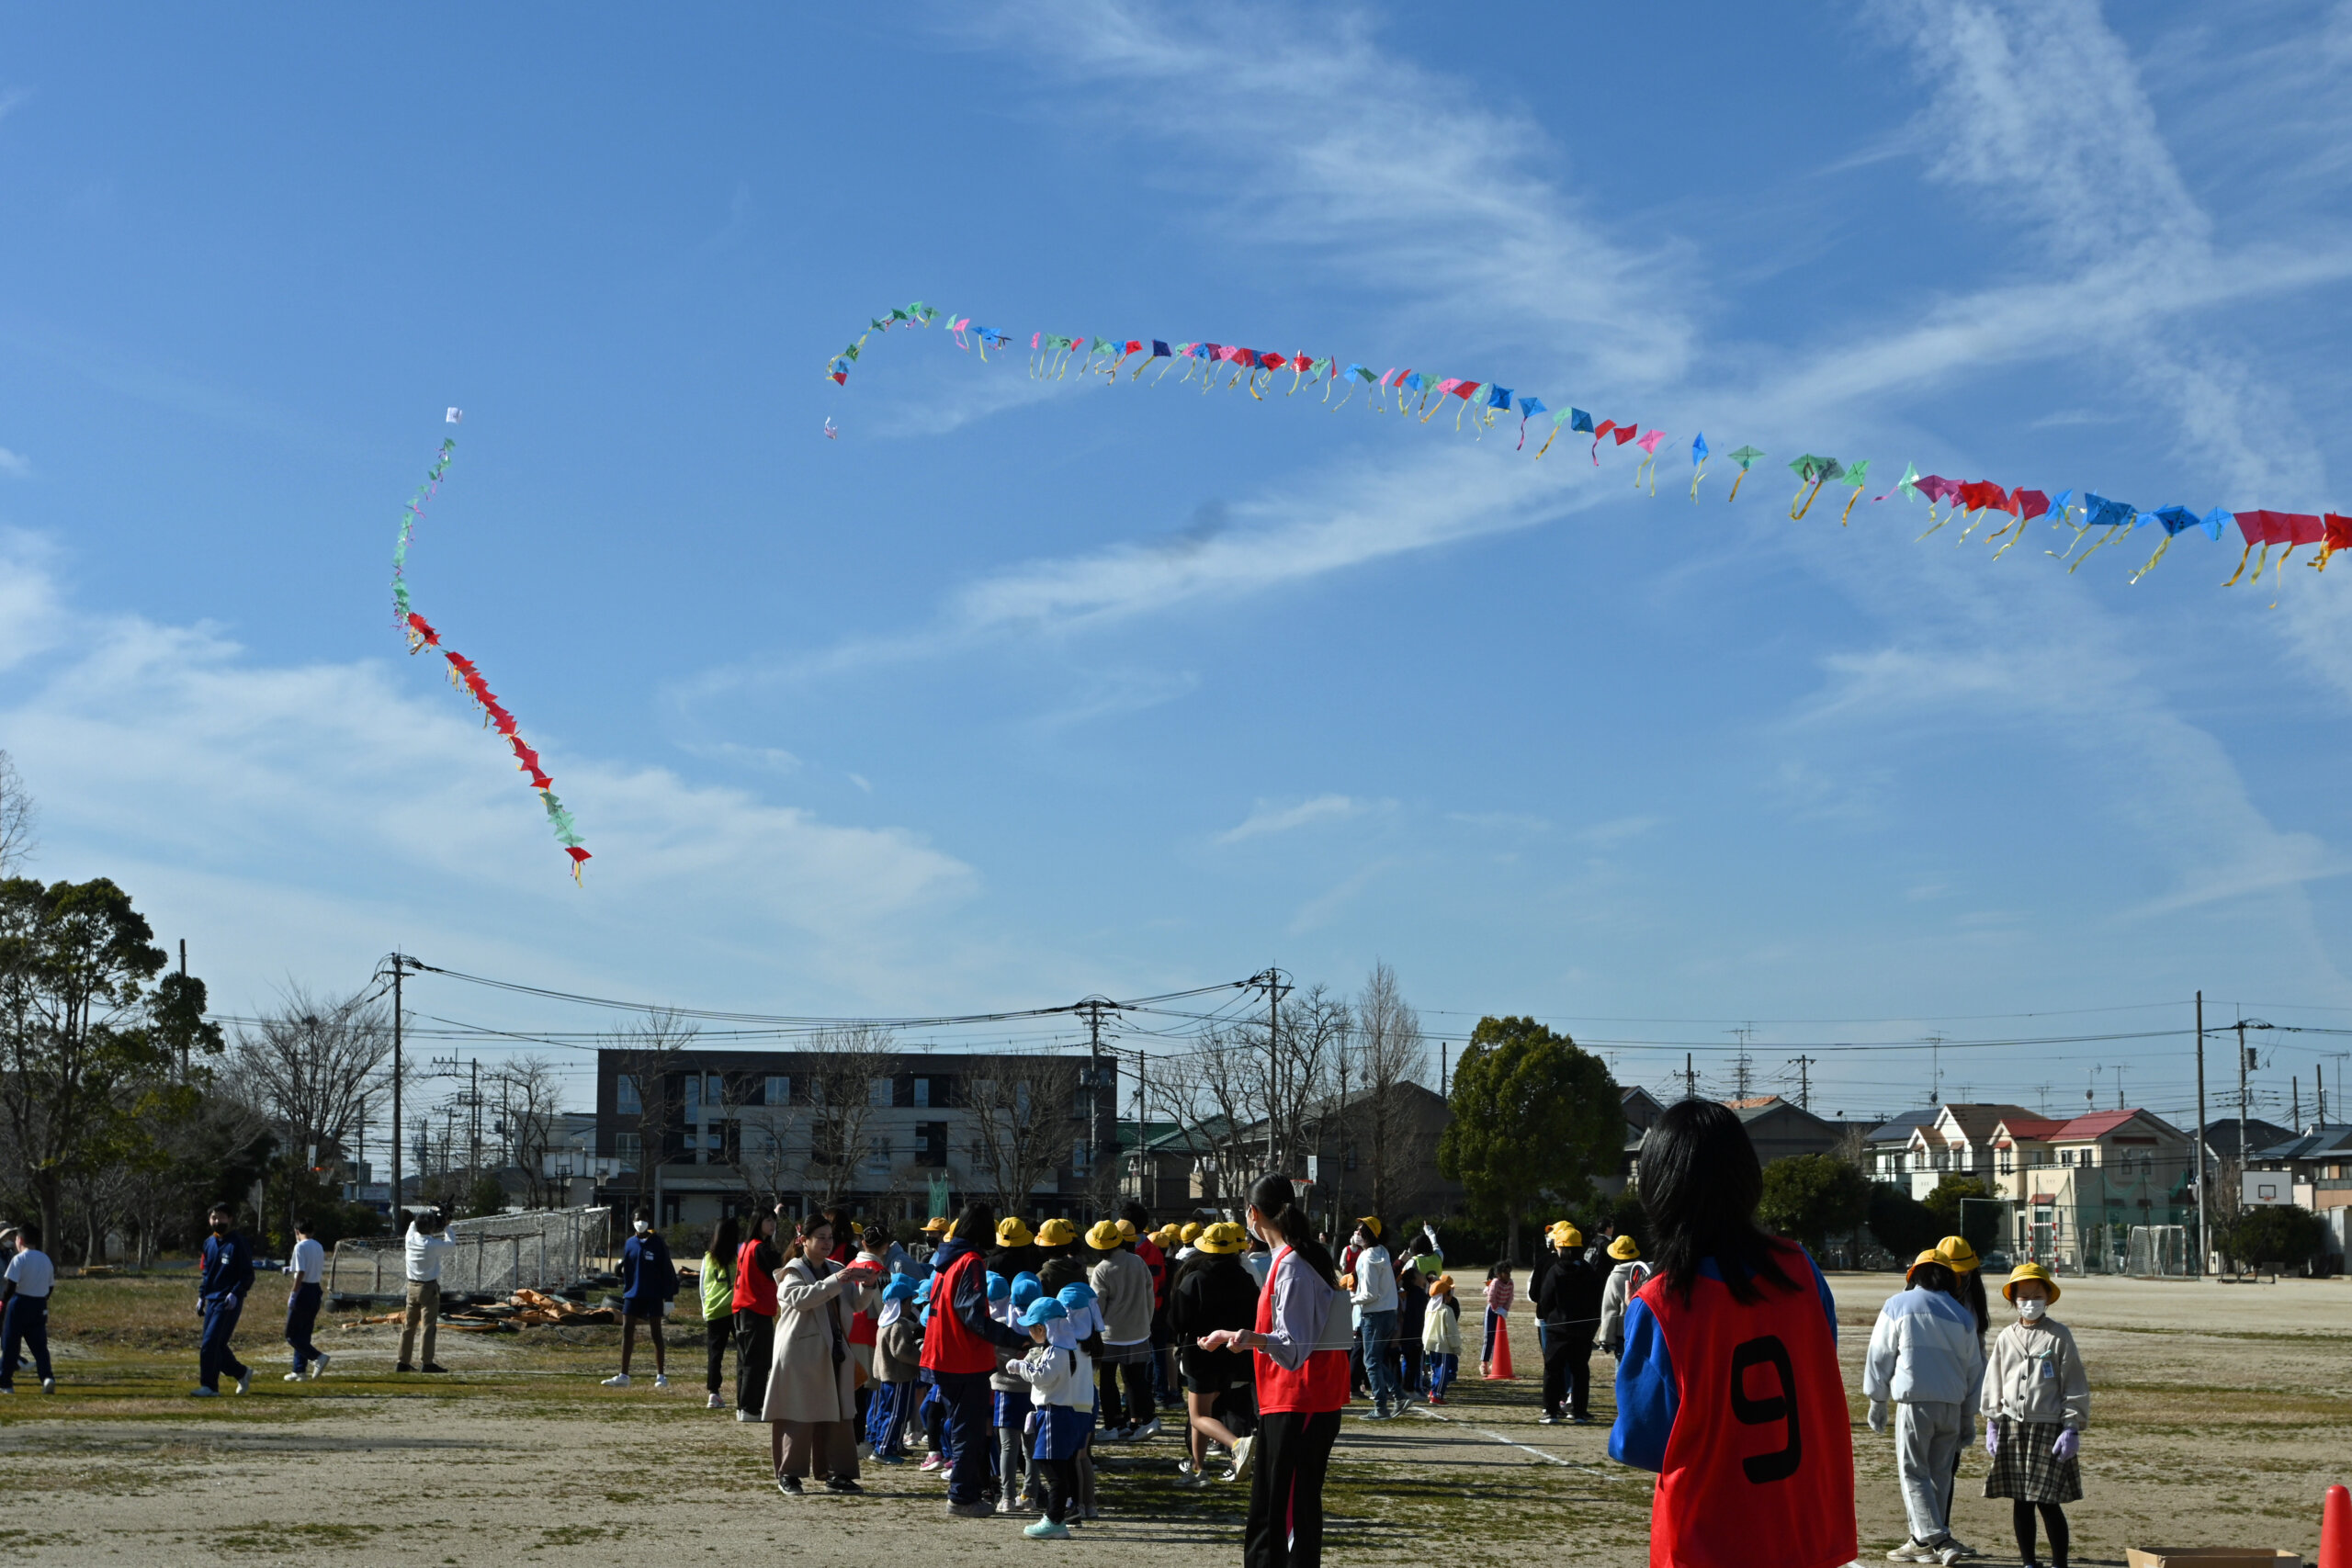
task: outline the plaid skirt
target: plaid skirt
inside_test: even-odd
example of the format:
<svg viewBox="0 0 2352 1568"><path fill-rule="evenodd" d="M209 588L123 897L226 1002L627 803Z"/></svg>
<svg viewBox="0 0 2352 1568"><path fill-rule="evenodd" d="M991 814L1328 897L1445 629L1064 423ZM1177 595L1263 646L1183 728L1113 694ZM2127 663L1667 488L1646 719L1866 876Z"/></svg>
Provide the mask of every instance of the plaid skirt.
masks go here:
<svg viewBox="0 0 2352 1568"><path fill-rule="evenodd" d="M1997 1418L1999 1441L1983 1488L1986 1498L2003 1497L2031 1503L2062 1504L2079 1500L2083 1496L2077 1459L2058 1460L2052 1449L2063 1427L2055 1423L2023 1423L2006 1416Z"/></svg>

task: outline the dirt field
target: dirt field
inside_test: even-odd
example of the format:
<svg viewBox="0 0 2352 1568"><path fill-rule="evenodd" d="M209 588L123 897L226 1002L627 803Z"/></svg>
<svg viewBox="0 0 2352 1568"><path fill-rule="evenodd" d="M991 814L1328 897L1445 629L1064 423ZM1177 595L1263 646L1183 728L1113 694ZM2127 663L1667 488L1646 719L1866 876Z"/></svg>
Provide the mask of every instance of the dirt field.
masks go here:
<svg viewBox="0 0 2352 1568"><path fill-rule="evenodd" d="M285 1384L278 1303L257 1291L238 1348L258 1371L251 1396L192 1402L195 1326L185 1280L63 1281L54 1311L61 1392L45 1399L27 1373L0 1409L5 1548L15 1562L309 1562L526 1565L592 1553L605 1560L900 1563L934 1554L950 1526L956 1560L1012 1560L1035 1551L1108 1564L1147 1551L1198 1562L1236 1562L1244 1499L1232 1487L1189 1493L1174 1484L1174 1440L1103 1450L1105 1518L1069 1544L1024 1541L1011 1520L948 1521L942 1482L908 1468L867 1467L868 1498L786 1500L766 1481L766 1429L703 1410L699 1333L678 1349L670 1391L599 1389L616 1355L612 1329L441 1337L450 1378L391 1377L394 1332L322 1326L335 1367L316 1383ZM2323 1487L2352 1477L2352 1286L2337 1280L2259 1286L2091 1280L2068 1283L2059 1316L2075 1328L2092 1373L2095 1412L2083 1453L2087 1499L2072 1512L2077 1563L2120 1563L2125 1545L2248 1543L2314 1552ZM1533 1421L1535 1360L1522 1318L1516 1383L1460 1385L1448 1409L1383 1426L1348 1420L1329 1494L1333 1562L1644 1562L1649 1481L1606 1461L1606 1428L1539 1427ZM1872 1561L1904 1534L1888 1441L1870 1434L1854 1403L1863 1558ZM1981 1499L1982 1452L1964 1466L1955 1529L1990 1561L2015 1561L2006 1504ZM1849 1383L1890 1276L1840 1276L1836 1285ZM1597 1358L1596 1414L1609 1413L1606 1358Z"/></svg>

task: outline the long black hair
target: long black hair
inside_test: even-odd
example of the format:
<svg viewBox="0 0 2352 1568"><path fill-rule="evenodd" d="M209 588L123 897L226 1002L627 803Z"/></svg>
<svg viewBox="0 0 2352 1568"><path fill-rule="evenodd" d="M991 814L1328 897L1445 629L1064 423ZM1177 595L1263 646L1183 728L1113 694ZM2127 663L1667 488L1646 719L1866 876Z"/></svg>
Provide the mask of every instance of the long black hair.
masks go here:
<svg viewBox="0 0 2352 1568"><path fill-rule="evenodd" d="M1743 1124L1728 1108L1712 1101L1688 1099L1668 1108L1645 1135L1639 1157L1639 1186L1650 1229L1652 1259L1670 1288L1687 1305L1702 1264L1713 1258L1734 1300L1748 1304L1763 1299L1758 1277L1785 1291L1796 1288L1755 1218L1761 1193L1761 1166Z"/></svg>
<svg viewBox="0 0 2352 1568"><path fill-rule="evenodd" d="M741 1226L737 1216L725 1215L717 1223L707 1250L707 1255L716 1259L723 1269L732 1269L741 1245Z"/></svg>
<svg viewBox="0 0 2352 1568"><path fill-rule="evenodd" d="M1249 1205L1257 1209L1266 1223L1281 1233L1283 1241L1304 1264L1334 1290L1338 1289L1338 1271L1328 1249L1315 1235L1311 1218L1296 1204L1295 1190L1288 1178L1271 1174L1261 1179L1249 1191Z"/></svg>
<svg viewBox="0 0 2352 1568"><path fill-rule="evenodd" d="M954 1238L965 1242L973 1250L984 1253L995 1245L996 1212L992 1203L984 1200L973 1200L962 1210L954 1225Z"/></svg>
<svg viewBox="0 0 2352 1568"><path fill-rule="evenodd" d="M1981 1267L1962 1273L1955 1270L1958 1298L1973 1311L1977 1322L1977 1331L1980 1341L1989 1330L1990 1319L1989 1303Z"/></svg>

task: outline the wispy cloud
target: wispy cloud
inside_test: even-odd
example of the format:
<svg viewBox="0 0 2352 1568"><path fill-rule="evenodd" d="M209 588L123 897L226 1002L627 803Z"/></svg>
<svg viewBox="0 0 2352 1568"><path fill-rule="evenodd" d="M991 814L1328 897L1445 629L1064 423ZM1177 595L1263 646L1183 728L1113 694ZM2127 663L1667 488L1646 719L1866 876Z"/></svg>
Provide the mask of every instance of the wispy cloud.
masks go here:
<svg viewBox="0 0 2352 1568"><path fill-rule="evenodd" d="M1353 902L1378 878L1399 863L1395 859L1382 859L1365 865L1349 875L1322 894L1301 905L1287 928L1294 934L1300 934L1329 924L1345 907Z"/></svg>
<svg viewBox="0 0 2352 1568"><path fill-rule="evenodd" d="M0 447L0 472L14 477L24 477L29 474L31 466L28 458L6 447Z"/></svg>
<svg viewBox="0 0 2352 1568"><path fill-rule="evenodd" d="M1328 794L1285 807L1261 801L1240 824L1216 836L1216 843L1230 844L1260 837L1288 832L1315 823L1348 819L1374 808L1374 804L1342 795Z"/></svg>
<svg viewBox="0 0 2352 1568"><path fill-rule="evenodd" d="M1662 823L1663 818L1650 815L1634 815L1616 818L1579 829L1577 838L1580 842L1600 850L1611 849L1645 835Z"/></svg>

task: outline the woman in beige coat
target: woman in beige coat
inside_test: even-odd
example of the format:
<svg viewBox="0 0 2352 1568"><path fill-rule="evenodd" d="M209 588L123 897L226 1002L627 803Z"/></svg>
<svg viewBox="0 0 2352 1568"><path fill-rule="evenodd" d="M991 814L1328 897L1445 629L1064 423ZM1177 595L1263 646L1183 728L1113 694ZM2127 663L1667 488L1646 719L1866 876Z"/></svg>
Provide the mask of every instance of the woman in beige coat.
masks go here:
<svg viewBox="0 0 2352 1568"><path fill-rule="evenodd" d="M843 1267L828 1261L833 1244L832 1227L820 1213L803 1217L791 1258L775 1272L778 1308L763 1416L772 1427L772 1454L779 1492L800 1496L805 1478L821 1472L829 1493L860 1494L855 1416L856 1363L849 1343L850 1317L875 1303L879 1272L861 1263Z"/></svg>

